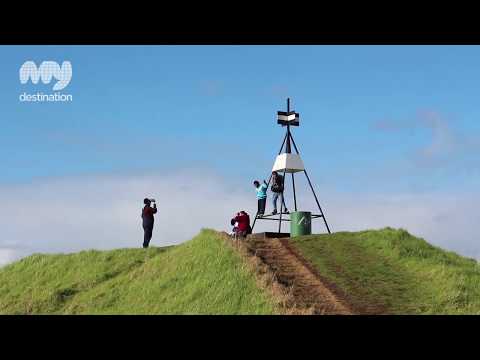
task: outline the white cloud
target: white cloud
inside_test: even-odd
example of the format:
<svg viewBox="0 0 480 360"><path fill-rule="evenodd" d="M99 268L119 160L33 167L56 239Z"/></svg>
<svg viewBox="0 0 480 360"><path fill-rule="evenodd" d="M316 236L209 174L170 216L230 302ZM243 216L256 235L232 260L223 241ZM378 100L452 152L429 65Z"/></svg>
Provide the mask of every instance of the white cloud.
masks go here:
<svg viewBox="0 0 480 360"><path fill-rule="evenodd" d="M227 222L225 218L242 206L246 207L246 194L232 192L222 181L213 175L186 172L174 175L126 176L103 176L45 180L41 182L23 185L0 187L0 245L18 246L27 247L36 251L75 251L87 248L106 249L120 247L137 247L141 245L143 234L140 215L144 197L154 197L158 200L159 212L156 217L156 226L154 231L153 244L158 245L176 244L189 238L202 227L211 227L220 228Z"/></svg>
<svg viewBox="0 0 480 360"><path fill-rule="evenodd" d="M19 255L14 249L4 248L0 248L0 267L9 263L15 260L19 257Z"/></svg>
<svg viewBox="0 0 480 360"><path fill-rule="evenodd" d="M463 255L480 259L480 245L478 238L477 224L480 223L480 215L477 209L477 205L480 200L479 194L455 194L436 193L414 194L394 194L390 195L382 194L368 195L370 194L351 195L326 192L325 200L325 212L333 231L357 231L366 229L387 227L404 228L414 235L422 237L429 242L445 249L455 251Z"/></svg>
<svg viewBox="0 0 480 360"><path fill-rule="evenodd" d="M153 247L176 244L189 239L204 227L230 231L229 220L236 211L245 210L253 215L256 209L256 201L253 189L248 183L243 190L221 177L195 170L166 175L120 176L98 176L56 179L50 179L22 185L0 185L0 264L14 260L19 256L39 252L68 252L86 249L110 249L122 247L140 247L143 239L140 214L144 196L157 198L159 208L152 243ZM437 194L411 195L350 195L320 188L320 201L333 231L350 230L354 231L387 226L402 227L434 244L480 259L480 249L475 229L480 219L475 209L480 197L467 194L458 196ZM299 205L303 209L314 209L314 202L307 192L299 191ZM264 221L255 226L255 231L276 231L276 223ZM316 220L315 231L324 232L320 220ZM287 205L292 209L291 199L287 197ZM268 200L267 211L272 208ZM298 181L299 190L304 185Z"/></svg>

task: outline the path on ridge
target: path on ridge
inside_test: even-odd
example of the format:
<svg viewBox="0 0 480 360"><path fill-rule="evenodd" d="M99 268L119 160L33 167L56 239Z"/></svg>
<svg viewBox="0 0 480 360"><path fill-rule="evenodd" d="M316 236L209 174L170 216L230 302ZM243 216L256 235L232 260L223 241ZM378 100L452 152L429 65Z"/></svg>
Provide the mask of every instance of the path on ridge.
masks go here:
<svg viewBox="0 0 480 360"><path fill-rule="evenodd" d="M287 238L267 238L261 234L255 234L248 236L244 243L250 254L259 258L275 275L276 281L286 287L291 289L291 293L295 301L295 306L313 309L313 314L339 314L350 315L355 313L346 300L334 288L334 284L328 284L312 267L289 243Z"/></svg>

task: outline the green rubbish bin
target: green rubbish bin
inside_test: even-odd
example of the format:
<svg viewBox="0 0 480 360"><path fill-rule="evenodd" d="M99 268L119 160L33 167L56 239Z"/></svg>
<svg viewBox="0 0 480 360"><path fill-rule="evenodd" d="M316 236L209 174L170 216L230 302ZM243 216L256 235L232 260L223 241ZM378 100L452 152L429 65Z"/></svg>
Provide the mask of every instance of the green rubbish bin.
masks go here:
<svg viewBox="0 0 480 360"><path fill-rule="evenodd" d="M311 235L311 212L299 211L290 213L290 236L292 237L304 235Z"/></svg>

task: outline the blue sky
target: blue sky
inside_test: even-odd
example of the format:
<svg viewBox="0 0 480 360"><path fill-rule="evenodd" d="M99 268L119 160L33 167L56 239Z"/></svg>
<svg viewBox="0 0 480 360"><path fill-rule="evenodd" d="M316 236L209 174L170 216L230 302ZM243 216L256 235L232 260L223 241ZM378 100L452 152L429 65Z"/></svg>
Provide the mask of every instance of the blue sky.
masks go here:
<svg viewBox="0 0 480 360"><path fill-rule="evenodd" d="M206 166L244 181L265 176L282 139L282 129L274 123L275 111L284 109L286 96L291 96L293 107L300 113L302 125L294 133L307 166L319 181L333 182L346 191L379 189L387 179L390 186L414 189L426 186L445 187L472 184L471 173L460 174L436 168L416 173L410 162L411 152L428 144L432 136L429 128L420 128L415 131L383 131L375 128L375 123L383 121L400 122L415 121L420 111L432 111L442 116L452 129L463 134L479 133L478 108L480 47L474 46L140 46L5 46L0 48L2 61L0 90L2 127L0 147L0 162L4 164L0 177L1 182L29 181L38 177L110 172L131 172L194 166ZM73 79L64 92L74 94L74 103L19 103L18 96L21 92L49 91L52 85L19 84L18 68L26 60L72 61ZM401 169L402 177L388 173ZM365 179L364 173L380 179Z"/></svg>
<svg viewBox="0 0 480 360"><path fill-rule="evenodd" d="M45 180L99 175L170 174L189 168L194 178L206 170L223 177L232 188L252 192L252 179L267 177L283 137L283 129L275 123L276 110L285 110L286 96L291 97L293 108L300 113L301 126L294 129L294 136L313 181L320 190L336 191L350 197L384 194L431 194L435 197L476 194L480 178L478 154L480 147L479 101L480 87L480 46L260 46L0 46L0 122L0 186L16 186ZM72 103L21 103L17 97L22 93L51 92L52 84L19 84L19 68L28 59L40 64L43 60L71 61L73 70L72 81L62 92L73 95Z"/></svg>

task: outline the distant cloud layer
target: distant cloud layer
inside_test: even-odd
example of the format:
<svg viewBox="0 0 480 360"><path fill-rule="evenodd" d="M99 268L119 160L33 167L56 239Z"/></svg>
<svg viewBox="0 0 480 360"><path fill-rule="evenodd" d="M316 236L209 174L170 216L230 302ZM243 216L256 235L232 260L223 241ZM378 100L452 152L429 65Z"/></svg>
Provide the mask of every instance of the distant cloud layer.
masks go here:
<svg viewBox="0 0 480 360"><path fill-rule="evenodd" d="M11 250L34 252L52 252L75 251L92 248L99 249L108 249L122 247L140 247L143 235L140 215L144 197L154 197L158 200L159 211L152 241L155 246L175 244L190 238L203 227L224 228L228 217L245 204L246 195L232 192L217 178L208 174L188 173L179 173L171 176L106 176L44 180L33 184L0 187L0 249L11 249L3 257L8 260L12 257Z"/></svg>
<svg viewBox="0 0 480 360"><path fill-rule="evenodd" d="M152 244L158 246L177 244L189 239L204 227L230 231L229 220L236 211L245 210L253 215L256 209L256 199L250 183L240 190L228 181L212 174L195 171L185 171L170 175L120 176L99 176L52 179L21 185L0 185L0 266L34 252L69 252L87 249L109 249L123 247L140 247L143 235L140 215L143 197L156 197L159 206ZM480 199L478 195L464 194L427 194L419 195L401 194L351 195L323 189L317 189L329 223L333 231L352 231L389 226L405 228L414 234L425 238L430 242L472 257L480 258L480 245L475 229L480 220L476 207ZM303 209L314 209L315 204L308 192L299 193L299 203ZM277 229L273 222L257 222L256 231ZM314 231L325 232L321 220L316 220ZM288 207L293 208L288 194ZM266 210L271 211L270 198Z"/></svg>
<svg viewBox="0 0 480 360"><path fill-rule="evenodd" d="M17 252L13 249L4 248L0 248L0 266L2 266L11 262L15 260L19 257L19 253Z"/></svg>
<svg viewBox="0 0 480 360"><path fill-rule="evenodd" d="M421 237L433 244L449 250L455 251L463 255L480 259L480 245L477 228L480 218L477 205L480 200L479 194L460 193L388 194L367 195L369 194L347 196L343 194L331 194L326 197L327 214L330 218L335 231L346 230L354 231L389 226L397 228L404 228L414 235Z"/></svg>

